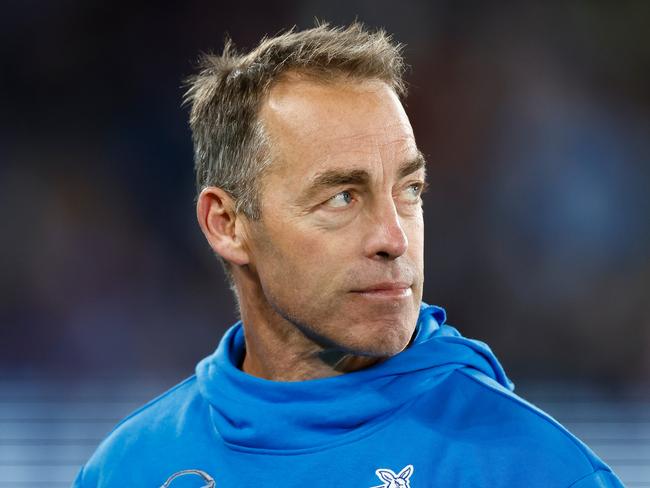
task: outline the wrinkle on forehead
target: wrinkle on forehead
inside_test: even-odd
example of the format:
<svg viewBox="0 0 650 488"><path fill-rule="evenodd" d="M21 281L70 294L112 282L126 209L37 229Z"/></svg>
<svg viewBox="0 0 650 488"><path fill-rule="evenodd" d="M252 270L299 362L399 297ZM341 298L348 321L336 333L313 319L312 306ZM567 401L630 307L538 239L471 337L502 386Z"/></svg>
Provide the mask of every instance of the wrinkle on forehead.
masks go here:
<svg viewBox="0 0 650 488"><path fill-rule="evenodd" d="M326 142L337 142L334 146L328 147L328 151L319 155L316 162L326 163L339 161L346 164L356 161L366 161L370 158L376 158L383 159L383 157L389 156L401 159L417 154L417 148L413 137L403 136L388 140L384 137L372 135L359 135L340 138L331 138Z"/></svg>

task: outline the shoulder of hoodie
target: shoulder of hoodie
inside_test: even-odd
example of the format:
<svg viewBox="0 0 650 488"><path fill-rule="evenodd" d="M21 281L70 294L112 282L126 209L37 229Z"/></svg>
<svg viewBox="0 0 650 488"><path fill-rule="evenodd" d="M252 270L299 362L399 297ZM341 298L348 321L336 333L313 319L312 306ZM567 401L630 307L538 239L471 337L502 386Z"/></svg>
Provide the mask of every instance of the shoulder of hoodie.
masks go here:
<svg viewBox="0 0 650 488"><path fill-rule="evenodd" d="M546 462L561 458L565 461L570 459L576 472L584 472L584 478L604 476L617 481L608 466L602 461L582 442L551 416L532 404L528 402L487 375L473 368L462 368L457 370L457 374L472 381L479 389L481 396L486 395L500 405L499 416L521 419L521 424L517 424L517 429L522 438L528 439L537 446L534 455L542 458ZM607 484L601 486L623 486L618 484ZM547 468L553 467L547 464ZM582 479L578 478L576 483ZM477 403L476 407L481 408Z"/></svg>
<svg viewBox="0 0 650 488"><path fill-rule="evenodd" d="M155 448L164 449L167 442L172 442L179 432L184 432L186 428L180 429L180 426L186 427L185 423L199 421L200 415L196 415L197 409L201 409L205 405L205 401L199 393L195 374L145 404L119 422L99 445L94 453L82 469L80 476L87 478L92 472L125 460L133 461L134 452L144 445Z"/></svg>

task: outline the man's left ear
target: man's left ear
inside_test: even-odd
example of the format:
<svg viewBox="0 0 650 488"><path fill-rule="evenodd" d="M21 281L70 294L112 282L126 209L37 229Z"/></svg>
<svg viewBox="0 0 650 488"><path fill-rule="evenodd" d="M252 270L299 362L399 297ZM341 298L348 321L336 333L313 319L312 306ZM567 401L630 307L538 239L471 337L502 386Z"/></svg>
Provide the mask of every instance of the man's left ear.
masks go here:
<svg viewBox="0 0 650 488"><path fill-rule="evenodd" d="M226 191L217 187L207 187L201 191L197 201L197 218L202 231L212 249L226 261L234 265L242 266L248 264L250 259L245 237L242 233L244 228L237 220L245 217L236 213L234 200Z"/></svg>

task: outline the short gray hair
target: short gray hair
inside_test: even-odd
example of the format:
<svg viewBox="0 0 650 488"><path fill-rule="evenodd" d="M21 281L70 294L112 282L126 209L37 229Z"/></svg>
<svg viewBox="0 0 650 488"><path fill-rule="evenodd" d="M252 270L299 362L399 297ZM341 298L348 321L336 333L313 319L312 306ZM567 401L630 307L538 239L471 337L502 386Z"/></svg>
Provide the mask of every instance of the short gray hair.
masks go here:
<svg viewBox="0 0 650 488"><path fill-rule="evenodd" d="M406 89L403 77L405 66L401 53L403 46L394 43L384 30L369 31L360 23L356 22L346 27L331 27L327 24L318 24L313 28L301 31L293 29L270 38L264 38L250 53L238 53L228 38L221 55L206 54L201 57L198 73L188 79L185 103L191 106L189 122L193 137L197 193L210 186L220 187L234 198L237 212L241 212L253 219L260 219L259 182L264 169L271 163L264 129L258 117L259 107L273 85L289 72L297 72L317 80L326 81L344 78L356 80L377 79L386 82L400 96L405 96Z"/></svg>

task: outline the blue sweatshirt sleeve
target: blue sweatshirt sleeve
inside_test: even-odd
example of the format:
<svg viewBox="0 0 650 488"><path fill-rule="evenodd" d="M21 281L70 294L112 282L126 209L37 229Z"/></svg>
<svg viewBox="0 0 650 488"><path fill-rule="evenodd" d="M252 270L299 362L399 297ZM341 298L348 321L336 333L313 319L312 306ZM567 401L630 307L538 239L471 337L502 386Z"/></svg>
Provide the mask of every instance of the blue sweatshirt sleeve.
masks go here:
<svg viewBox="0 0 650 488"><path fill-rule="evenodd" d="M618 478L610 471L602 470L598 470L570 485L569 488L624 488L624 486Z"/></svg>

